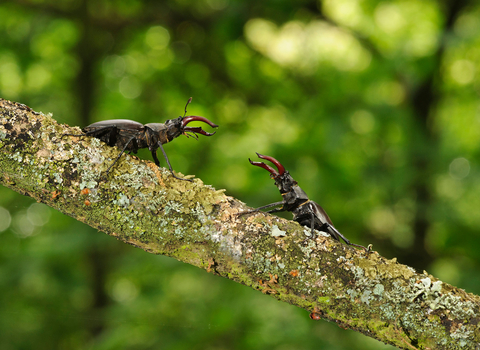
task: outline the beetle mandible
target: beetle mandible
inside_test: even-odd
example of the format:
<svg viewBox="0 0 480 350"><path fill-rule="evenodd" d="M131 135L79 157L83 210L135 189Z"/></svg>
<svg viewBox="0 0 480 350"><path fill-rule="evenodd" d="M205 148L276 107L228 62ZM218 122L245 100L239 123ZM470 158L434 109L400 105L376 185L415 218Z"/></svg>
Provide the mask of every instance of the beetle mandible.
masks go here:
<svg viewBox="0 0 480 350"><path fill-rule="evenodd" d="M83 134L65 134L62 136L92 136L101 140L111 146L115 146L122 150L107 170L105 176L106 177L111 169L125 151L137 153L138 149L145 148L149 149L156 165L160 166L156 152L159 147L162 152L173 177L180 180L192 181L194 180L180 178L175 175L166 153L162 145L171 141L181 135L198 139L198 133L207 136L212 136L216 132L210 133L206 132L200 127L188 127L189 122L198 121L206 123L212 127L217 128L218 126L206 118L199 116L186 116L188 104L193 100L191 96L185 106L184 115L174 119L168 120L164 123L149 123L144 125L138 122L131 120L120 119L100 121L89 125L82 129Z"/></svg>
<svg viewBox="0 0 480 350"><path fill-rule="evenodd" d="M251 211L240 213L239 216L257 212L264 209L282 205L281 207L268 210L267 213L272 213L286 211L292 212L294 220L303 226L310 227L313 235L315 230L326 232L330 234L335 240L340 241L340 237L348 245L350 245L368 250L363 246L352 243L335 228L331 220L323 208L315 202L310 200L305 192L299 187L297 183L279 161L272 157L263 155L256 153L259 158L267 160L271 162L277 167L278 171L272 167L262 162L255 162L250 159L249 160L252 165L260 167L270 172L270 177L275 180L275 184L283 197L283 201L277 202L260 207Z"/></svg>

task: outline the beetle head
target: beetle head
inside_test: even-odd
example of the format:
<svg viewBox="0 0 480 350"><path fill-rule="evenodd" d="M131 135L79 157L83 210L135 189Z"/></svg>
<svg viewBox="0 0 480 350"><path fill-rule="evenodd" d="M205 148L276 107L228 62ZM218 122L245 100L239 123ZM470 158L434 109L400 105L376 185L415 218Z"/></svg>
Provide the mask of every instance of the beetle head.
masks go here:
<svg viewBox="0 0 480 350"><path fill-rule="evenodd" d="M219 126L209 120L203 117L199 116L185 116L187 107L190 102L191 102L192 98L190 98L187 103L185 107L185 113L183 117L181 116L175 119L170 119L166 121L162 124L158 123L146 124L160 136L161 133L166 133L165 137L165 141L162 141L162 143L168 142L183 134L188 137L193 137L198 140L198 133L207 136L211 136L215 134L215 132L211 133L206 132L200 127L188 127L187 124L194 121L199 121L204 122L211 126L215 128Z"/></svg>
<svg viewBox="0 0 480 350"><path fill-rule="evenodd" d="M291 176L288 171L286 171L282 164L274 158L269 156L262 155L258 153L256 153L259 158L267 160L273 163L277 167L278 171L272 167L262 162L255 162L249 159L250 163L253 165L261 167L270 172L270 177L275 180L275 184L281 193L287 193L291 191L293 187L297 185L297 183Z"/></svg>

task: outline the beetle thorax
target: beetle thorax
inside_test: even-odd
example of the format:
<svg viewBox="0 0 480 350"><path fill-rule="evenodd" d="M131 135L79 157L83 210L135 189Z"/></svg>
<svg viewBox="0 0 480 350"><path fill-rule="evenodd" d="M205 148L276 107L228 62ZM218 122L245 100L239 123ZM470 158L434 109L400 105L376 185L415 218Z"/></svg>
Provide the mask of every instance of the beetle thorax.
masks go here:
<svg viewBox="0 0 480 350"><path fill-rule="evenodd" d="M159 141L162 145L171 141L182 134L182 117L180 117L172 120L168 120L164 123L153 123L145 124L149 144L157 144Z"/></svg>
<svg viewBox="0 0 480 350"><path fill-rule="evenodd" d="M166 137L166 128L165 124L161 123L148 123L150 124L145 124L145 132L147 140L147 143L149 147L155 147L155 145L159 142L163 144L167 142ZM158 148L157 146L155 149Z"/></svg>

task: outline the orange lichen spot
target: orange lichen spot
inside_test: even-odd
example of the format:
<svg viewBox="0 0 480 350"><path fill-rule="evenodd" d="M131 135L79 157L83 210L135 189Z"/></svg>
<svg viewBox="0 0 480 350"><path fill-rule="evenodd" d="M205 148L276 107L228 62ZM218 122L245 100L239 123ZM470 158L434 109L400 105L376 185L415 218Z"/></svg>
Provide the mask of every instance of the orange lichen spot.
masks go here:
<svg viewBox="0 0 480 350"><path fill-rule="evenodd" d="M52 192L52 197L50 198L55 199L62 193L60 191L56 191Z"/></svg>
<svg viewBox="0 0 480 350"><path fill-rule="evenodd" d="M209 258L208 261L207 272L210 272L212 267L215 265L215 262L213 258Z"/></svg>
<svg viewBox="0 0 480 350"><path fill-rule="evenodd" d="M264 281L261 279L258 280L259 283L262 288L263 286L262 293L265 294L277 294L278 292L274 289L272 289L269 285L269 283L277 283L277 280L278 276L276 275L272 276L270 273L270 280L268 281Z"/></svg>
<svg viewBox="0 0 480 350"><path fill-rule="evenodd" d="M263 289L262 292L264 294L277 294L277 291L269 287L267 287Z"/></svg>
<svg viewBox="0 0 480 350"><path fill-rule="evenodd" d="M84 203L84 204L88 206L92 203L88 200L85 200Z"/></svg>
<svg viewBox="0 0 480 350"><path fill-rule="evenodd" d="M158 166L157 166L153 163L148 161L147 166L153 170L158 180L160 185L164 187L165 187L165 183L164 183L160 172Z"/></svg>
<svg viewBox="0 0 480 350"><path fill-rule="evenodd" d="M309 314L309 317L313 320L321 320L322 312L322 311L315 306L313 312Z"/></svg>
<svg viewBox="0 0 480 350"><path fill-rule="evenodd" d="M298 270L293 270L289 272L290 275L294 277L298 277L299 273Z"/></svg>
<svg viewBox="0 0 480 350"><path fill-rule="evenodd" d="M90 193L90 192L89 188L85 188L81 190L80 194L82 195L86 195Z"/></svg>

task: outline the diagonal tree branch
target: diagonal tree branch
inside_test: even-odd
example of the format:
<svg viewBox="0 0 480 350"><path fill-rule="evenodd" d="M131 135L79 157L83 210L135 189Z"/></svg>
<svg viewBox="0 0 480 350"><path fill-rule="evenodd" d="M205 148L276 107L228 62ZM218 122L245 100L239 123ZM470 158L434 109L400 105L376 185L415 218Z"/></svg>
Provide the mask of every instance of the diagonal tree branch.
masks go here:
<svg viewBox="0 0 480 350"><path fill-rule="evenodd" d="M313 319L326 319L402 349L474 349L480 346L479 315L480 298L443 282L424 272L419 274L409 267L381 257L377 252L367 253L338 243L321 233L314 238L310 237L310 231L291 221L265 214L252 215L238 219L236 213L246 209L243 203L218 191L196 179L193 183L175 180L165 169L158 169L154 164L125 155L112 170L107 181L102 180L103 173L119 151L93 138L61 137L65 133L80 132L65 125L59 125L51 117L34 111L25 105L0 99L0 184L31 197L123 241L155 254L164 254L251 287L278 299L310 311Z"/></svg>

